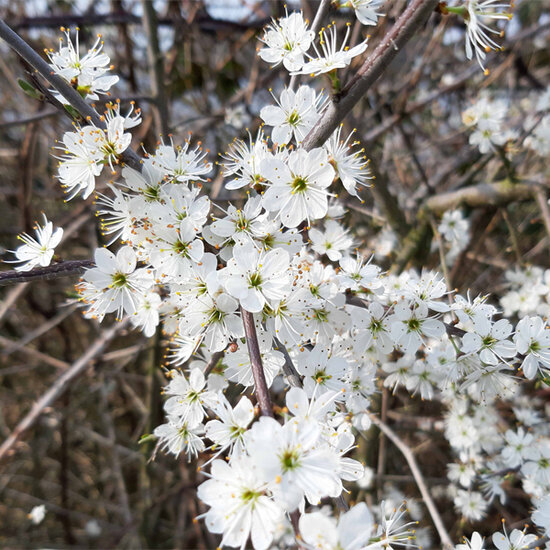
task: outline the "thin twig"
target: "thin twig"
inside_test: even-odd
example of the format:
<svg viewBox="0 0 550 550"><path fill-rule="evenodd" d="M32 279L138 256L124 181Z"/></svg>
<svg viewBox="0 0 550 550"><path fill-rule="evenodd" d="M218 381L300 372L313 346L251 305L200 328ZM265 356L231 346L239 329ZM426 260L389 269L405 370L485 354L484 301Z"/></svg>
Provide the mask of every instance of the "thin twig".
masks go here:
<svg viewBox="0 0 550 550"><path fill-rule="evenodd" d="M116 324L100 336L76 362L59 377L33 406L27 414L17 425L10 435L0 447L0 464L16 443L28 429L32 427L43 412L45 408L49 406L64 393L72 381L82 374L91 361L101 353L107 345L116 335L121 330L126 327L129 321L128 319Z"/></svg>
<svg viewBox="0 0 550 550"><path fill-rule="evenodd" d="M163 56L160 50L158 35L158 21L155 9L154 4L151 0L142 0L141 4L143 13L142 19L145 29L147 37L147 53L149 66L150 84L153 99L154 97L156 127L157 132L167 136L169 132L168 117L168 105L166 97L164 82L164 71Z"/></svg>
<svg viewBox="0 0 550 550"><path fill-rule="evenodd" d="M415 458L409 447L405 443L388 425L383 422L376 416L371 413L368 413L370 419L394 444L403 455L409 466L437 531L441 541L442 545L445 550L452 550L454 546L450 537L444 525L440 515L431 496Z"/></svg>
<svg viewBox="0 0 550 550"><path fill-rule="evenodd" d="M24 337L2 352L2 356L7 356L19 350L37 338L49 331L55 327L74 312L78 308L78 304L74 304L62 310L55 316L44 323L34 330L27 333Z"/></svg>
<svg viewBox="0 0 550 550"><path fill-rule="evenodd" d="M548 204L548 200L545 191L540 187L535 187L534 193L544 224L548 236L550 236L550 209Z"/></svg>

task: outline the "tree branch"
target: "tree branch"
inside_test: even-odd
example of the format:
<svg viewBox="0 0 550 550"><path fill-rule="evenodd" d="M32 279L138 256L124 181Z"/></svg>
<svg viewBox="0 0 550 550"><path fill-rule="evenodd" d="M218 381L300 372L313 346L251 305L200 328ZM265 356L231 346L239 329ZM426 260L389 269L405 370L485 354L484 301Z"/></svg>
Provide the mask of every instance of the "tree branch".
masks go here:
<svg viewBox="0 0 550 550"><path fill-rule="evenodd" d="M0 272L0 286L5 286L40 279L44 279L49 280L81 273L91 266L95 265L93 260L71 260L62 262L41 268L37 268L26 272L13 270Z"/></svg>
<svg viewBox="0 0 550 550"><path fill-rule="evenodd" d="M254 322L253 314L247 311L241 307L240 309L243 322L246 340L251 363L255 386L254 392L256 396L262 415L273 417L273 407L266 382L256 330Z"/></svg>
<svg viewBox="0 0 550 550"><path fill-rule="evenodd" d="M339 124L374 83L413 35L427 20L438 4L440 0L413 0L375 50L372 55L368 57L357 73L345 87L339 95L334 98L321 118L302 142L303 149L310 150L323 144L330 136Z"/></svg>

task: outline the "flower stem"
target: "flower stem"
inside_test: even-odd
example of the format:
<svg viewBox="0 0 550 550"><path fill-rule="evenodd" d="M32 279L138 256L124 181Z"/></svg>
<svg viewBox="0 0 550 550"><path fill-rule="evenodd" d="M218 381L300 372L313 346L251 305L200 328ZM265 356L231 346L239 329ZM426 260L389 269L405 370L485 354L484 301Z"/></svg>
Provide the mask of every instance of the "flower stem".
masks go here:
<svg viewBox="0 0 550 550"><path fill-rule="evenodd" d="M262 415L273 417L273 407L266 382L256 330L254 322L253 314L240 307L247 344L254 380L255 387L254 392L259 405Z"/></svg>

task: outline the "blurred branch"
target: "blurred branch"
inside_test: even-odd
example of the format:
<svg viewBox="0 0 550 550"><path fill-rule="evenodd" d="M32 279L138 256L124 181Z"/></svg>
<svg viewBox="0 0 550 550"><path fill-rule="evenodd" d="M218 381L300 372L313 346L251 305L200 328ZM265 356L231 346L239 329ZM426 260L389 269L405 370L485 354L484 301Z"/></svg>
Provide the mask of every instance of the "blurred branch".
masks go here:
<svg viewBox="0 0 550 550"><path fill-rule="evenodd" d="M158 33L158 21L156 12L154 7L154 3L150 0L141 0L143 15L142 19L147 38L147 53L149 66L150 84L152 95L156 109L155 111L156 127L157 132L165 136L169 135L168 114L168 105L165 91L164 80L164 71L163 56L159 46Z"/></svg>
<svg viewBox="0 0 550 550"><path fill-rule="evenodd" d="M111 12L113 13L87 13L83 15L71 14L51 15L19 18L11 22L11 27L17 30L25 29L48 28L56 29L62 26L78 26L83 27L99 25L103 26L110 25L138 25L142 22L139 16L129 13ZM203 12L194 18L193 24L199 27L202 31L213 32L224 30L233 30L260 29L270 22L270 18L265 18L243 22L219 19L215 19ZM162 17L158 19L158 25L172 27L183 23L187 28L191 25L185 21L177 20L172 17Z"/></svg>
<svg viewBox="0 0 550 550"><path fill-rule="evenodd" d="M370 419L394 444L402 454L407 462L410 468L423 499L438 533L444 550L452 550L454 546L431 496L415 458L411 450L407 445L388 425L383 422L376 416L371 413L367 413Z"/></svg>
<svg viewBox="0 0 550 550"><path fill-rule="evenodd" d="M128 325L129 321L128 319L116 324L102 334L72 366L64 372L36 402L28 413L17 425L10 435L0 447L0 463L7 457L13 447L26 431L32 427L47 407L48 407L66 391L72 381L82 374L92 360L97 357L117 334L120 331Z"/></svg>
<svg viewBox="0 0 550 550"><path fill-rule="evenodd" d="M464 205L474 208L492 206L499 206L507 204L511 202L526 200L533 198L534 188L532 185L517 183L510 183L507 179L492 183L484 183L462 188L458 190L433 196L428 199L425 204L425 209L436 214L441 214L448 210L454 209Z"/></svg>

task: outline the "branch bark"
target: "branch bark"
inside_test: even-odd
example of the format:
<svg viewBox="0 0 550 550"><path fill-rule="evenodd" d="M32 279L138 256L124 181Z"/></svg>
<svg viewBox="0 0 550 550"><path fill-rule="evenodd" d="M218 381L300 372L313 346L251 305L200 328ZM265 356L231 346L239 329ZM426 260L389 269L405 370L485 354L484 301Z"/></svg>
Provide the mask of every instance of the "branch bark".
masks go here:
<svg viewBox="0 0 550 550"><path fill-rule="evenodd" d="M49 280L81 273L91 266L95 265L93 260L71 260L51 265L46 267L34 269L26 272L13 270L0 272L0 286L4 286L41 279Z"/></svg>
<svg viewBox="0 0 550 550"><path fill-rule="evenodd" d="M273 407L266 382L256 330L254 322L253 314L240 307L244 327L245 335L253 373L255 388L254 392L256 396L262 415L274 417Z"/></svg>

